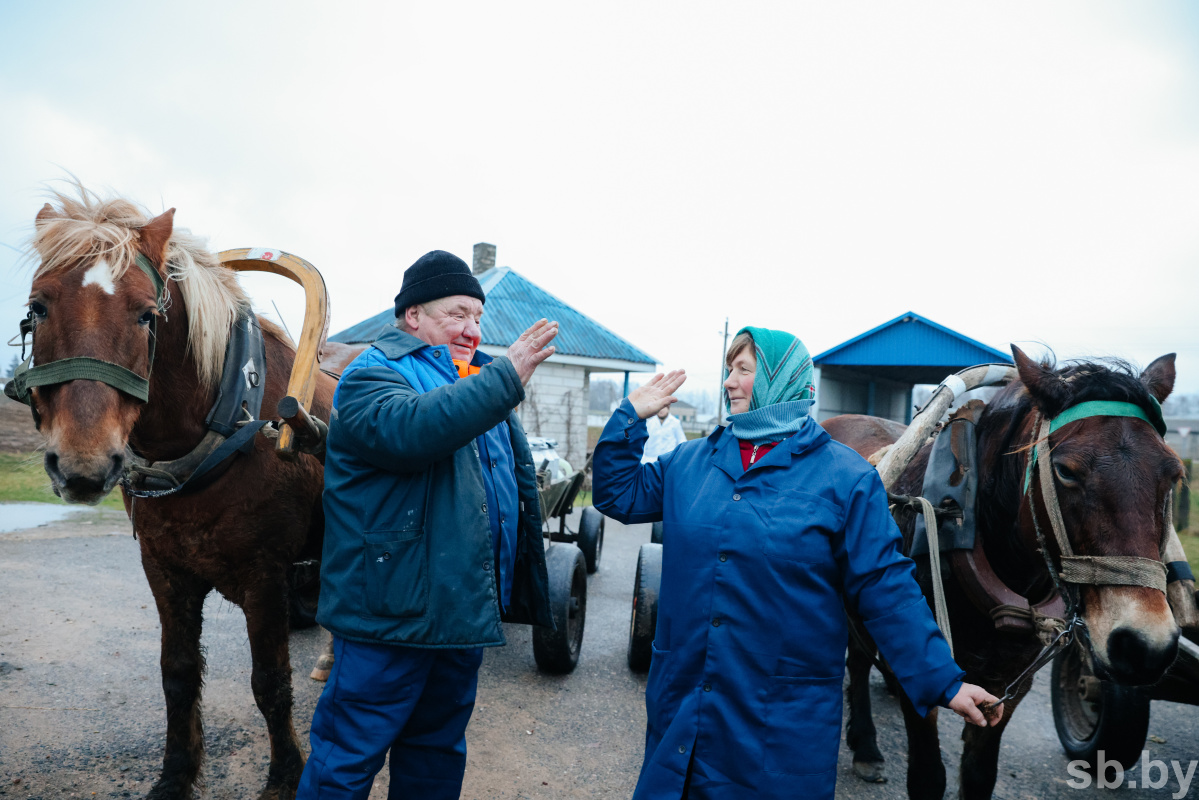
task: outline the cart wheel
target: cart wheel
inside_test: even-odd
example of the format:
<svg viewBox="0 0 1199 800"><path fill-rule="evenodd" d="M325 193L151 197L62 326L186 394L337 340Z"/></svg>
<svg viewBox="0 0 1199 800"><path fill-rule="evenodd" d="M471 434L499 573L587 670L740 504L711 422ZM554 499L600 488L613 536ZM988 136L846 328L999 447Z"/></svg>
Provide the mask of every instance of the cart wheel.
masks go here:
<svg viewBox="0 0 1199 800"><path fill-rule="evenodd" d="M320 561L315 559L291 564L289 571L289 626L291 630L305 629L316 625L320 586Z"/></svg>
<svg viewBox="0 0 1199 800"><path fill-rule="evenodd" d="M578 545L584 555L588 575L597 572L602 552L605 516L592 506L583 507L578 536Z"/></svg>
<svg viewBox="0 0 1199 800"><path fill-rule="evenodd" d="M650 668L652 657L651 645L655 635L662 564L662 545L653 543L640 545L635 581L628 647L628 665L633 671L642 672Z"/></svg>
<svg viewBox="0 0 1199 800"><path fill-rule="evenodd" d="M549 582L549 598L556 631L537 626L533 630L533 646L535 661L540 669L548 673L563 674L571 672L577 664L583 637L586 606L586 567L584 555L575 545L558 543L549 547L545 555Z"/></svg>
<svg viewBox="0 0 1199 800"><path fill-rule="evenodd" d="M1099 680L1093 673L1081 649L1083 645L1077 641L1054 659L1051 671L1051 701L1054 720L1060 742L1070 758L1087 762L1090 769L1094 769L1099 751L1103 751L1105 761L1118 761L1126 770L1136 763L1144 746L1149 727L1150 701L1142 689Z"/></svg>
<svg viewBox="0 0 1199 800"><path fill-rule="evenodd" d="M652 522L651 533L651 543L656 544L662 544L663 532L663 521L658 521L653 523Z"/></svg>

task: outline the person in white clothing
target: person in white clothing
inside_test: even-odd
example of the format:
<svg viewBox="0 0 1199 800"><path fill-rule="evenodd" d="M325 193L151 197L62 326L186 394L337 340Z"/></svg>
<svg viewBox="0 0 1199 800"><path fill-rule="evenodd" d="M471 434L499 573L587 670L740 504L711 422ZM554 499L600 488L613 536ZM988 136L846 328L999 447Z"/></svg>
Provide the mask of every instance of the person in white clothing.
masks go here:
<svg viewBox="0 0 1199 800"><path fill-rule="evenodd" d="M679 420L674 416L670 414L670 408L668 404L647 420L648 438L642 458L642 463L653 462L687 440Z"/></svg>

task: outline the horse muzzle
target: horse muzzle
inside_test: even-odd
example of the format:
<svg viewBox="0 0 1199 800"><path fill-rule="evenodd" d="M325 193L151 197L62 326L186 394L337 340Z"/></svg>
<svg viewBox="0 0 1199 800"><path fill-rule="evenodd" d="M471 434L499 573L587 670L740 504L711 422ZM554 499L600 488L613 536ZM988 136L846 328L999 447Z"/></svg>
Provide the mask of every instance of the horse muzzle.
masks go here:
<svg viewBox="0 0 1199 800"><path fill-rule="evenodd" d="M48 450L44 457L44 468L51 481L53 491L67 503L94 505L100 502L122 477L125 469L125 451L102 454L88 458L77 456L60 455L56 450Z"/></svg>
<svg viewBox="0 0 1199 800"><path fill-rule="evenodd" d="M1087 623L1096 672L1101 677L1125 685L1147 685L1157 682L1172 665L1178 653L1179 629L1174 620L1164 596L1156 590L1138 587L1110 587L1095 594L1103 595L1101 604L1088 603Z"/></svg>

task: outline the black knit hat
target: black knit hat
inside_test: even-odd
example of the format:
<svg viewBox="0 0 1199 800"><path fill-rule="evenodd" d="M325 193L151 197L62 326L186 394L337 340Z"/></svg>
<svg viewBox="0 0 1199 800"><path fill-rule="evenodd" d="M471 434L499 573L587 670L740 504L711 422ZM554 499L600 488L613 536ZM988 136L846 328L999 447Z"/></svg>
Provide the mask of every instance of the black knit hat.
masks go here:
<svg viewBox="0 0 1199 800"><path fill-rule="evenodd" d="M485 302L485 296L480 284L464 261L451 253L440 250L434 250L424 255L405 271L401 291L395 298L395 312L398 319L408 307L449 296L466 295Z"/></svg>

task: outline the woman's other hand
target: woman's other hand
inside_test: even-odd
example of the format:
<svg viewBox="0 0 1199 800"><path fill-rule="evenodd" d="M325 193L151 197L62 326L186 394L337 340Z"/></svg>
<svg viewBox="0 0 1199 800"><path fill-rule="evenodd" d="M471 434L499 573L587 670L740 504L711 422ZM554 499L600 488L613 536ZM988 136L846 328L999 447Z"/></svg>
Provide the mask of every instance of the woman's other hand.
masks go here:
<svg viewBox="0 0 1199 800"><path fill-rule="evenodd" d="M685 371L680 369L663 374L659 373L643 385L637 388L630 393L628 397L640 419L645 419L657 413L663 408L677 401L673 394L686 380Z"/></svg>
<svg viewBox="0 0 1199 800"><path fill-rule="evenodd" d="M1003 706L997 698L978 685L964 683L949 704L949 708L972 724L982 727L997 725L1002 718ZM985 712L978 706L985 703L987 707Z"/></svg>

